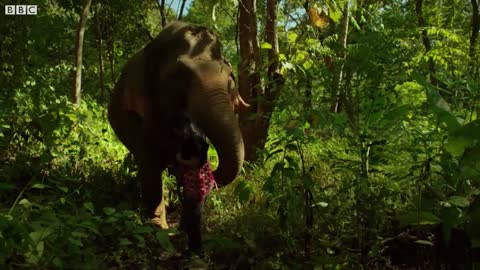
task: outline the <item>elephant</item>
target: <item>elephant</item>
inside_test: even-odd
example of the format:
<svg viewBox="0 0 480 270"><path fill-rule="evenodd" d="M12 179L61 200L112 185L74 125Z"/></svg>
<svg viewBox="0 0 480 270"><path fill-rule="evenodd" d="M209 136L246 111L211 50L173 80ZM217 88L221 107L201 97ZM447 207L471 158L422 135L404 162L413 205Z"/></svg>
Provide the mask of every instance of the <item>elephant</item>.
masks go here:
<svg viewBox="0 0 480 270"><path fill-rule="evenodd" d="M249 106L241 97L236 86L232 67L228 61L222 57L220 39L205 27L180 21L176 21L167 25L158 36L130 58L123 68L120 76L113 89L108 108L108 120L117 137L133 155L138 167L137 179L141 182L142 198L148 215L152 218L152 222L162 228L168 228L162 185L161 173L170 165L175 163L177 146L182 144L183 137L178 135L179 121L185 114L208 138L216 149L219 159L218 168L212 173L219 187L226 185L234 180L240 171L244 160L244 144L235 111L240 108Z"/></svg>

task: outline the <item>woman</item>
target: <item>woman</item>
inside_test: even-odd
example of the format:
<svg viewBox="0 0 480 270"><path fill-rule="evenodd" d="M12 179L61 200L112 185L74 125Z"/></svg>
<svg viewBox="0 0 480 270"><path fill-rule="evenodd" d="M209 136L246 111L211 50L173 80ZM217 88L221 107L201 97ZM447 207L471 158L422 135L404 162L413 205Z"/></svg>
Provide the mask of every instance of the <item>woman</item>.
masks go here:
<svg viewBox="0 0 480 270"><path fill-rule="evenodd" d="M195 253L200 253L202 249L201 224L201 219L205 198L216 184L213 175L210 164L208 160L208 144L205 136L190 120L186 115L180 121L182 129L176 131L180 131L182 138L176 158L175 173L178 186L183 189L182 193L183 201L183 209L180 227L188 236L188 243L189 251Z"/></svg>

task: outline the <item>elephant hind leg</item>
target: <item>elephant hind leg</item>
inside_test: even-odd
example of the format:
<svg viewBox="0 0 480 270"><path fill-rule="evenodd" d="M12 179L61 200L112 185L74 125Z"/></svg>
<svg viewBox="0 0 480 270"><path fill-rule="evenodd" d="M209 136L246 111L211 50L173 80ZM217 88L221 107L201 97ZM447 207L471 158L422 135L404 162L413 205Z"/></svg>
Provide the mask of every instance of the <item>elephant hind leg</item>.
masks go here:
<svg viewBox="0 0 480 270"><path fill-rule="evenodd" d="M153 223L162 228L168 228L166 217L165 202L163 192L161 174L165 167L157 154L152 154L155 148L155 144L150 144L145 135L141 117L136 113L122 110L119 106L114 106L119 104L118 97L112 96L112 102L109 107L108 116L111 125L120 141L125 145L134 156L135 161L139 168L137 179L141 182L143 203L146 208L147 215L151 216Z"/></svg>
<svg viewBox="0 0 480 270"><path fill-rule="evenodd" d="M108 112L108 118L111 125L116 135L121 142L126 146L128 150L134 154L135 158L140 154L141 150L140 143L143 137L142 130L142 120L140 116L134 112L121 110L111 105Z"/></svg>

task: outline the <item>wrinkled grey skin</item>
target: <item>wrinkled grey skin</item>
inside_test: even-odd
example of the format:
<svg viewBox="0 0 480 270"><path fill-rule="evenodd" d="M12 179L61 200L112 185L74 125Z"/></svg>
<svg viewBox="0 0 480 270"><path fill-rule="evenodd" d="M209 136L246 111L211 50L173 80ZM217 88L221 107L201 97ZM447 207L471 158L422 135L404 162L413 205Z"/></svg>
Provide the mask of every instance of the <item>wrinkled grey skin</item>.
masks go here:
<svg viewBox="0 0 480 270"><path fill-rule="evenodd" d="M231 66L221 55L219 39L204 27L189 24L182 22L172 22L155 39L131 58L124 67L121 75L113 90L108 110L108 118L113 129L120 140L133 154L139 167L138 177L142 185L142 195L148 214L152 215L154 223L163 228L167 228L165 205L162 192L161 172L175 160L175 147L181 139L173 132L179 115L185 114L203 131L215 147L219 156L219 165L213 176L219 185L225 185L231 182L240 171L244 158L244 146L242 137L234 111L235 106L248 106L238 94Z"/></svg>

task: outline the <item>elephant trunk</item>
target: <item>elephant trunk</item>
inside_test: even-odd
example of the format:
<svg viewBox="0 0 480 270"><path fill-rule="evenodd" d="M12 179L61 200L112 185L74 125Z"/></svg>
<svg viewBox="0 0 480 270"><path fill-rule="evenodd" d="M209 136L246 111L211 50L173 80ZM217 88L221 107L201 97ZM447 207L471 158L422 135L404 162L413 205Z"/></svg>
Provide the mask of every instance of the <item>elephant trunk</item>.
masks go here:
<svg viewBox="0 0 480 270"><path fill-rule="evenodd" d="M199 94L192 95L189 103L189 113L193 121L204 131L205 135L209 138L216 149L219 159L219 164L217 169L214 173L215 179L219 185L225 185L233 181L240 171L244 160L244 144L238 122L233 110L229 95L223 85L218 85L206 83L209 87L200 85L203 91L193 91Z"/></svg>

